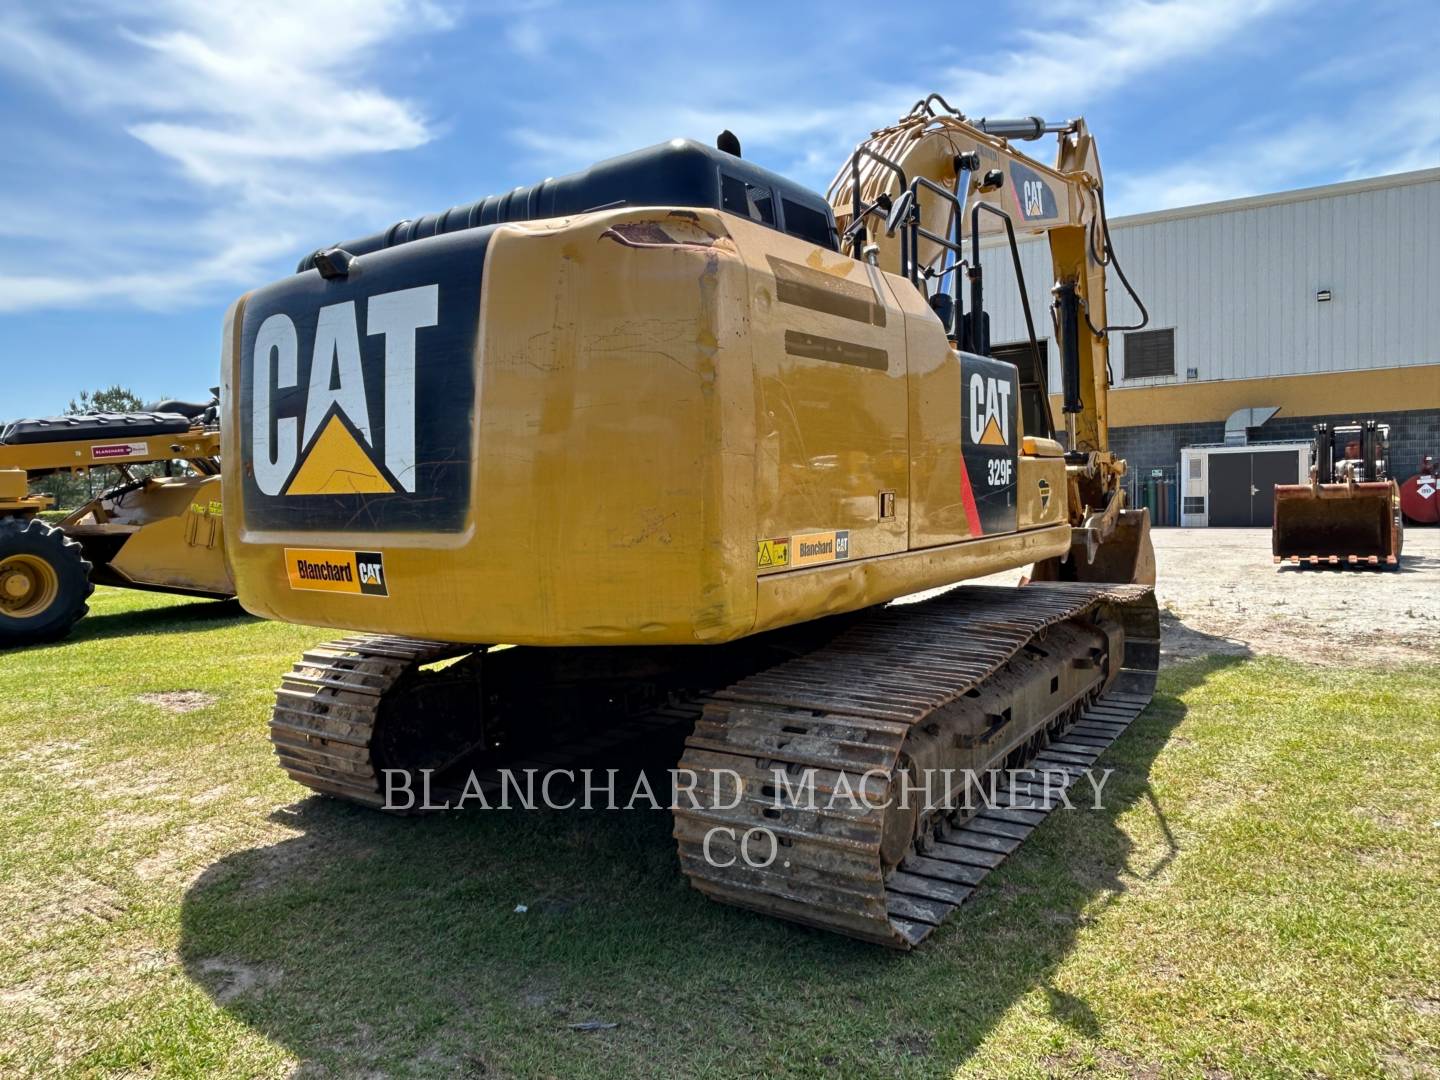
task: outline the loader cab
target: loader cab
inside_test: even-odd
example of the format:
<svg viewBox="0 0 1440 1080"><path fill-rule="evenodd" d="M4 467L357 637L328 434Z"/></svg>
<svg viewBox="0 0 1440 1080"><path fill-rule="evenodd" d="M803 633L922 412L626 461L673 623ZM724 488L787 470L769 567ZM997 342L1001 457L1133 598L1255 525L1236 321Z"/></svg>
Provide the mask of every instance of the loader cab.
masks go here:
<svg viewBox="0 0 1440 1080"><path fill-rule="evenodd" d="M1314 433L1313 462L1318 483L1344 483L1347 479L1359 482L1381 482L1388 479L1390 426L1371 419L1360 423L1333 426L1323 423L1315 425Z"/></svg>

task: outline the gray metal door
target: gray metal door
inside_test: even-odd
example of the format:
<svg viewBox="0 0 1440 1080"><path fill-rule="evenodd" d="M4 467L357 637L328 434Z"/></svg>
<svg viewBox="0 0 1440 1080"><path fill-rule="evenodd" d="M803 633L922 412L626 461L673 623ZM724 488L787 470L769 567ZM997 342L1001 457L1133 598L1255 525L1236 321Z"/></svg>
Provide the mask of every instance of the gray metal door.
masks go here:
<svg viewBox="0 0 1440 1080"><path fill-rule="evenodd" d="M1251 486L1252 490L1251 525L1269 527L1273 525L1274 503L1274 485L1279 484L1294 484L1299 482L1298 454L1295 450L1259 452L1247 456L1251 457Z"/></svg>
<svg viewBox="0 0 1440 1080"><path fill-rule="evenodd" d="M1219 453L1208 455L1208 521L1210 526L1235 527L1248 527L1251 523L1251 455L1247 453Z"/></svg>

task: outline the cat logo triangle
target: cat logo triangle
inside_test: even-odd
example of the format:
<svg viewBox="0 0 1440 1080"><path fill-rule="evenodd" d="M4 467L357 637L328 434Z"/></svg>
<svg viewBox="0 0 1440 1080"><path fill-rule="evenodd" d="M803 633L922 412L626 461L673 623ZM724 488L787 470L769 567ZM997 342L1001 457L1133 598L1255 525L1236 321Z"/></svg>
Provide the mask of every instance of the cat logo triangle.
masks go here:
<svg viewBox="0 0 1440 1080"><path fill-rule="evenodd" d="M985 427L982 436L979 440L980 445L995 445L1004 446L1006 443L999 426L996 417L992 415Z"/></svg>
<svg viewBox="0 0 1440 1080"><path fill-rule="evenodd" d="M362 448L349 426L342 421L340 412L335 411L322 426L285 490L284 495L340 495L393 493L395 488Z"/></svg>

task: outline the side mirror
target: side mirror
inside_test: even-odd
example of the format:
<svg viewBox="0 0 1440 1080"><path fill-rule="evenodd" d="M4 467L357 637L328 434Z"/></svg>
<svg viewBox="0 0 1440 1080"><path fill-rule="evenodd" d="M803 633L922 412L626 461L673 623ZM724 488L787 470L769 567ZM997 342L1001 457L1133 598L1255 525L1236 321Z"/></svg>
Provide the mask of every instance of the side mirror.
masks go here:
<svg viewBox="0 0 1440 1080"><path fill-rule="evenodd" d="M894 200L885 220L885 231L887 236L893 236L896 231L910 216L914 203L914 195L912 191L907 190Z"/></svg>

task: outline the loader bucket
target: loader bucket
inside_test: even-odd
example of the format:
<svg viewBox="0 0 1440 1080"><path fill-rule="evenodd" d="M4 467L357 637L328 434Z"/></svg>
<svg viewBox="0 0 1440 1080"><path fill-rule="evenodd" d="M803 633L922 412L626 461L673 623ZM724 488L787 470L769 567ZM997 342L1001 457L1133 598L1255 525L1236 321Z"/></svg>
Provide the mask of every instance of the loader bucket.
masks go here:
<svg viewBox="0 0 1440 1080"><path fill-rule="evenodd" d="M1121 511L1109 538L1098 544L1092 559L1082 538L1075 541L1069 554L1063 559L1054 558L1035 564L1030 580L1043 581L1077 581L1105 583L1154 585L1156 580L1155 556L1150 533L1150 519L1148 507L1137 510Z"/></svg>
<svg viewBox="0 0 1440 1080"><path fill-rule="evenodd" d="M1398 565L1402 536L1396 505L1396 487L1390 482L1276 485L1272 534L1272 550L1275 560L1317 564Z"/></svg>

